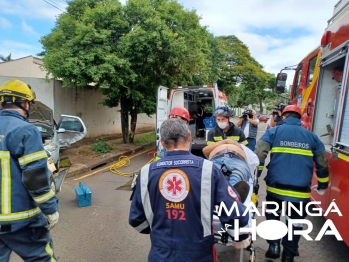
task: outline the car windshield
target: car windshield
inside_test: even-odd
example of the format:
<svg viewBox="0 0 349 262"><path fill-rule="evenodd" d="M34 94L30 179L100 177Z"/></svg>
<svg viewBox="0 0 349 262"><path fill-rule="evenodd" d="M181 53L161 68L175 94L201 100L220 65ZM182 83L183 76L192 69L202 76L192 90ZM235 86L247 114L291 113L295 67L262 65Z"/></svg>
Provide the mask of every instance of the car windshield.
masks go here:
<svg viewBox="0 0 349 262"><path fill-rule="evenodd" d="M50 133L53 132L49 129L42 126L37 126L36 124L37 129L42 133Z"/></svg>

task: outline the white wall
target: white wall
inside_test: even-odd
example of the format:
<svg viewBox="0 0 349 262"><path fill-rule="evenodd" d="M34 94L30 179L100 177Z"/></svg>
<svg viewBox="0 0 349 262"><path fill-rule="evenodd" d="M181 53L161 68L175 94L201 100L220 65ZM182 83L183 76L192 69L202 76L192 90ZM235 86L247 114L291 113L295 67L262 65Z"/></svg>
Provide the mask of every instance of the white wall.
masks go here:
<svg viewBox="0 0 349 262"><path fill-rule="evenodd" d="M57 121L61 114L67 114L79 116L84 122L88 130L87 137L92 137L109 134L121 133L121 122L119 108L109 108L100 104L103 100L103 96L99 90L95 88L72 88L62 87L62 82L57 80L56 79L54 88L55 102L54 114ZM137 131L141 128L155 128L155 116L151 118L146 116L145 114L139 114L137 122Z"/></svg>
<svg viewBox="0 0 349 262"><path fill-rule="evenodd" d="M34 57L33 56L29 56L23 58L6 62L0 63L0 76L19 77L24 77L39 78L44 79L46 76L46 71L43 71L41 66L43 65L42 60Z"/></svg>
<svg viewBox="0 0 349 262"><path fill-rule="evenodd" d="M20 80L30 85L33 91L35 92L36 96L36 100L40 101L45 104L51 108L54 108L53 84L53 82L46 82L45 79L41 79L28 77L15 77L15 78ZM0 85L4 82L14 77L10 76L0 76Z"/></svg>
<svg viewBox="0 0 349 262"><path fill-rule="evenodd" d="M46 73L41 70L42 60L30 56L20 59L14 60L0 64L0 85L5 81L11 78L16 78L30 85L36 94L36 99L53 109L55 119L58 123L60 114L75 115L81 117L85 124L88 130L87 137L94 137L102 135L121 133L120 108L109 108L100 104L103 100L103 96L99 90L95 88L62 88L62 81L56 80L48 83L45 79ZM155 131L155 115L151 118L143 114L139 114L137 122L137 130L144 128L153 128Z"/></svg>

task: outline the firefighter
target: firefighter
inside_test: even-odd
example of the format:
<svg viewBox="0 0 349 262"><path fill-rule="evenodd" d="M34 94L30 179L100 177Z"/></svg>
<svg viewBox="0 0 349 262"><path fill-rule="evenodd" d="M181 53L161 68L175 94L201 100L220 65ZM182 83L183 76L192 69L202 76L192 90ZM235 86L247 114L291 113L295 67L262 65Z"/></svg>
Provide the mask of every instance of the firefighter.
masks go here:
<svg viewBox="0 0 349 262"><path fill-rule="evenodd" d="M237 205L230 215L222 212L220 218L223 225L234 225L234 219L239 219L239 226L244 227L248 221L248 216L238 216L236 210L239 210L240 215L244 212L245 207L241 202L242 197L230 185L219 169L210 161L193 155L189 152L191 133L187 124L180 120L168 119L161 124L160 131L162 144L167 150L167 155L160 160L147 165L143 167L138 178L137 185L132 198L129 217L129 224L141 233L150 234L151 246L147 261L166 261L170 262L185 261L216 261L214 245L214 236L212 231L213 213L215 206L223 201L229 209L232 205ZM240 236L240 242L233 242L236 248L245 248L251 244L246 233Z"/></svg>
<svg viewBox="0 0 349 262"><path fill-rule="evenodd" d="M172 109L169 114L169 118L179 118L183 120L188 124L189 124L190 119L190 115L187 109L183 107L178 106L173 108Z"/></svg>
<svg viewBox="0 0 349 262"><path fill-rule="evenodd" d="M215 142L221 141L227 139L233 140L243 144L243 145L247 145L248 143L245 136L243 131L238 127L236 126L231 122L229 120L233 115L233 114L229 107L225 106L220 106L216 108L214 115L216 119L216 124L214 128L213 128L208 132L207 145L213 144Z"/></svg>
<svg viewBox="0 0 349 262"><path fill-rule="evenodd" d="M169 119L173 118L177 119L181 119L187 123L188 125L190 120L190 115L187 109L183 107L178 106L173 108L172 109L169 114ZM155 161L157 161L162 158L160 157L166 156L166 148L162 147L160 143L161 150L160 151L160 156L158 151L158 155L155 157Z"/></svg>
<svg viewBox="0 0 349 262"><path fill-rule="evenodd" d="M25 261L56 261L53 251L53 245L50 230L57 224L59 216L57 211L59 207L57 198L49 185L49 172L47 168L47 155L43 147L41 135L36 127L28 123L28 119L30 111L30 104L34 102L35 95L30 86L17 79L11 79L0 85L0 100L2 109L0 113L0 163L1 179L0 193L1 197L0 206L0 261L9 261L11 252L15 252Z"/></svg>
<svg viewBox="0 0 349 262"><path fill-rule="evenodd" d="M267 187L267 193L266 200L279 203L278 215L280 215L282 204L282 200L292 204L299 210L303 203L302 216L293 210L288 214L286 214L286 224L289 219L304 219L306 215L305 208L306 203L310 201L311 183L313 172L313 162L315 162L316 171L318 183L316 193L323 194L328 185L328 165L326 153L324 145L316 135L301 126L301 112L298 106L293 105L289 105L282 111L283 124L274 128L268 129L257 143L255 152L259 158L261 167L258 171L261 171L269 151L271 151L270 161L268 165L268 171L265 179ZM299 256L298 247L300 236L295 236L292 232L292 240L288 240L288 233L282 240L283 249L282 258L282 262L290 262L294 261L294 256ZM280 239L276 240L268 240L269 248L265 255L268 258L276 258L280 257ZM266 212L266 220L280 220L280 216ZM293 230L302 230L302 224L297 224L293 226ZM267 205L267 209L275 209L275 204Z"/></svg>

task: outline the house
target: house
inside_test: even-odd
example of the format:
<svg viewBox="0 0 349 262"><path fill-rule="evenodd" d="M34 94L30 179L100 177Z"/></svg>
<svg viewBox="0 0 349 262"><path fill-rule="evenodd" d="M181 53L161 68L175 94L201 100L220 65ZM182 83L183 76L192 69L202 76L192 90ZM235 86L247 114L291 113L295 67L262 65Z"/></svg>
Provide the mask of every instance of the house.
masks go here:
<svg viewBox="0 0 349 262"><path fill-rule="evenodd" d="M109 108L100 104L104 97L98 89L93 87L81 87L73 88L63 87L61 80L46 81L46 72L43 68L43 62L41 58L30 56L1 63L0 64L0 84L11 78L16 78L21 80L30 85L36 94L36 99L42 102L53 109L55 119L58 120L61 114L75 115L82 118L87 128L88 132L86 137L94 137L102 135L121 133L121 125L120 108ZM144 129L155 130L155 117L149 117L144 114L139 114L137 122L137 130Z"/></svg>

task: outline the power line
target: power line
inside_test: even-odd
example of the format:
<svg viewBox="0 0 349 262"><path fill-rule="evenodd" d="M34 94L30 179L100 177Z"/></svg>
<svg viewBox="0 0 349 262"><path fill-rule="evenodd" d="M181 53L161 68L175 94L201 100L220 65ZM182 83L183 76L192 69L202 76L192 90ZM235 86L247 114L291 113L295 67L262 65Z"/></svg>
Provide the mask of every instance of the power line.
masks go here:
<svg viewBox="0 0 349 262"><path fill-rule="evenodd" d="M63 12L65 12L53 4L45 0L42 0L45 2L59 10Z"/></svg>
<svg viewBox="0 0 349 262"><path fill-rule="evenodd" d="M59 5L56 1L57 0L53 1L55 0L46 0L48 1L60 8L64 9L66 7L62 6L61 2Z"/></svg>

